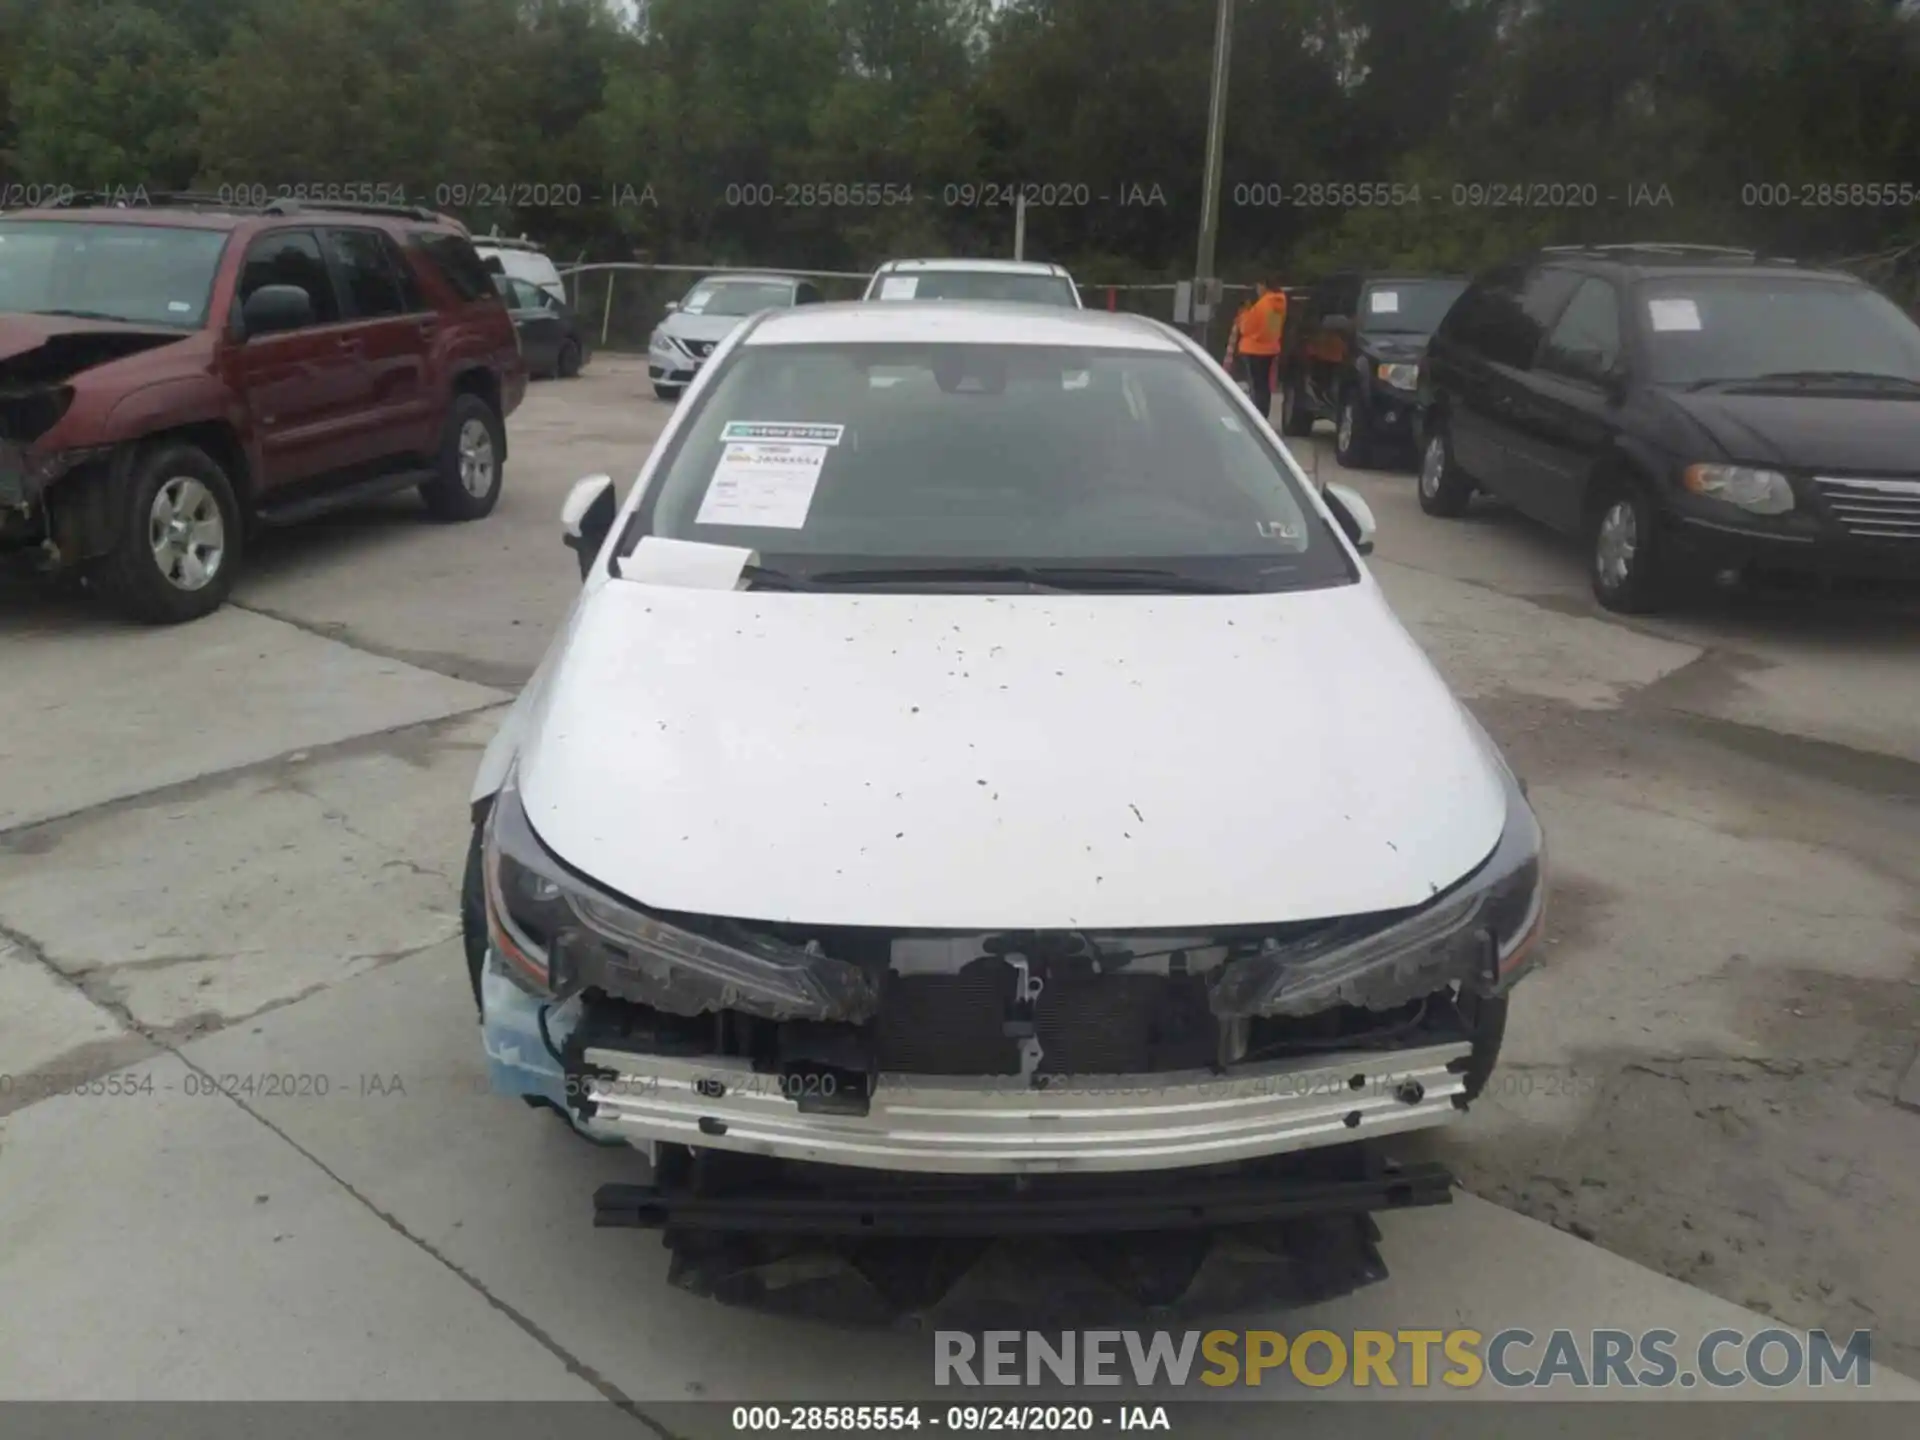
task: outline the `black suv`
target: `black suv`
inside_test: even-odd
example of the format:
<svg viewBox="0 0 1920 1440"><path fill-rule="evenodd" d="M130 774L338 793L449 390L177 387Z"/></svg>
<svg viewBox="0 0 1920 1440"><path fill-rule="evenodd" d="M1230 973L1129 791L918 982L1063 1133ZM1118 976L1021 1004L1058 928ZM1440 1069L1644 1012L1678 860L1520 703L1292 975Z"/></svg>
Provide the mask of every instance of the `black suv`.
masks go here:
<svg viewBox="0 0 1920 1440"><path fill-rule="evenodd" d="M1279 381L1284 435L1306 436L1321 416L1335 420L1337 458L1343 466L1367 467L1385 450L1413 454L1417 442L1416 404L1420 367L1430 336L1468 284L1465 278L1388 272L1335 274L1311 288L1302 303L1291 304Z"/></svg>
<svg viewBox="0 0 1920 1440"><path fill-rule="evenodd" d="M1682 571L1740 572L1755 566L1900 579L1920 578L1920 328L1891 301L1854 277L1717 247L1646 245L1549 249L1481 276L1454 307L1433 339L1423 381L1424 437L1418 496L1429 515L1461 516L1476 489L1496 495L1535 519L1590 541L1593 590L1602 605L1617 611L1653 611Z"/></svg>

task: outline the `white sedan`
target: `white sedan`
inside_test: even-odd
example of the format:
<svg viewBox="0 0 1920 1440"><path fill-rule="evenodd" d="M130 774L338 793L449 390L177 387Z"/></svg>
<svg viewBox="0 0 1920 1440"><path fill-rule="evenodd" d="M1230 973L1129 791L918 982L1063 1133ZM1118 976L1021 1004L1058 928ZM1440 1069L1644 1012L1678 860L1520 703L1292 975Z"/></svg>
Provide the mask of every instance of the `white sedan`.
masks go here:
<svg viewBox="0 0 1920 1440"><path fill-rule="evenodd" d="M1514 774L1394 616L1366 567L1373 521L1352 491L1315 489L1227 375L1183 335L1141 316L904 302L818 306L763 314L732 333L689 391L623 503L604 475L579 482L563 516L586 581L563 629L482 762L465 901L469 961L496 1088L560 1110L585 1135L645 1148L660 1165L723 1152L810 1177L808 1195L862 1175L868 1217L877 1171L974 1180L1074 1172L1136 1197L1175 1175L1198 1214L1215 1184L1239 1184L1239 1211L1286 1190L1266 1161L1450 1121L1485 1082L1544 914L1543 834Z"/></svg>

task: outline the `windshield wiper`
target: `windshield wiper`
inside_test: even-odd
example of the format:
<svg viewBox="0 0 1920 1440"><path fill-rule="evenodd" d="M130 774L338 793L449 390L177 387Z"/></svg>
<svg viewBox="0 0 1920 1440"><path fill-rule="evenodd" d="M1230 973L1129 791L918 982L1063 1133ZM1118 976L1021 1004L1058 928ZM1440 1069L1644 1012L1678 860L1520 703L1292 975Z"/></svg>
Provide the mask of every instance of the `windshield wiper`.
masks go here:
<svg viewBox="0 0 1920 1440"><path fill-rule="evenodd" d="M988 583L1027 584L1062 591L1114 591L1148 593L1225 594L1247 593L1244 587L1166 569L1145 567L1046 565L981 565L971 566L879 567L820 572L807 577L815 588L837 588L900 583L953 584Z"/></svg>
<svg viewBox="0 0 1920 1440"><path fill-rule="evenodd" d="M1690 392L1714 388L1733 388L1746 386L1836 384L1868 384L1920 391L1920 382L1906 377L1882 373L1850 370L1807 370L1786 372L1770 372L1755 376L1711 378L1693 382L1686 387Z"/></svg>
<svg viewBox="0 0 1920 1440"><path fill-rule="evenodd" d="M138 323L129 321L125 317L90 310L66 308L36 309L27 313L42 315L114 322L119 323Z"/></svg>
<svg viewBox="0 0 1920 1440"><path fill-rule="evenodd" d="M784 571L755 564L742 566L740 574L742 578L751 582L755 589L802 591L818 589L810 577L803 577Z"/></svg>

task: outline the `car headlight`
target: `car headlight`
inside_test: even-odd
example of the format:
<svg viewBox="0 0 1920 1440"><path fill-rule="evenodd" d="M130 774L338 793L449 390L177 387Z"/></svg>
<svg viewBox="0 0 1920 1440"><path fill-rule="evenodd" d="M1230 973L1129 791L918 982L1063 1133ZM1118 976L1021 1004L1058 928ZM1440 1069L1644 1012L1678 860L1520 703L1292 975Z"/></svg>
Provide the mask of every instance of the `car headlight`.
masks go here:
<svg viewBox="0 0 1920 1440"><path fill-rule="evenodd" d="M1682 483L1689 492L1723 501L1754 513L1774 515L1786 513L1795 508L1795 497L1786 476L1776 471L1729 464L1694 464L1684 471Z"/></svg>
<svg viewBox="0 0 1920 1440"><path fill-rule="evenodd" d="M1257 953L1232 961L1220 970L1209 997L1212 1011L1223 1018L1309 1015L1341 1005L1386 1010L1456 984L1483 994L1500 994L1518 978L1544 925L1546 895L1544 834L1516 778L1500 764L1507 797L1507 819L1495 851L1467 879L1429 905L1388 926L1358 934L1341 925L1289 945L1271 940Z"/></svg>
<svg viewBox="0 0 1920 1440"><path fill-rule="evenodd" d="M877 989L860 967L752 932L732 921L702 917L662 918L573 874L541 845L524 814L516 778L511 776L491 807L484 837L483 863L490 939L514 978L526 988L559 1000L591 988L682 1016L734 1010L771 1019L865 1020L877 1006Z"/></svg>
<svg viewBox="0 0 1920 1440"><path fill-rule="evenodd" d="M1420 368L1417 363L1381 363L1376 366L1376 377L1385 383L1394 387L1411 391L1418 387Z"/></svg>

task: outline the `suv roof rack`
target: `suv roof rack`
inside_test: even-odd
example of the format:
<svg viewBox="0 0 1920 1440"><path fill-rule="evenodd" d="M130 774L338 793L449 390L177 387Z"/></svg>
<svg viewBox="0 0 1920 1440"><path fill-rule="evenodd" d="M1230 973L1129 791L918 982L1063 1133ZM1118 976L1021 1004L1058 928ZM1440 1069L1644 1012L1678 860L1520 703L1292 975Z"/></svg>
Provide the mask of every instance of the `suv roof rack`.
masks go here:
<svg viewBox="0 0 1920 1440"><path fill-rule="evenodd" d="M1674 242L1628 242L1623 243L1564 245L1542 247L1542 253L1580 255L1622 260L1701 259L1753 265L1797 265L1792 258L1768 256L1750 248Z"/></svg>
<svg viewBox="0 0 1920 1440"><path fill-rule="evenodd" d="M287 197L275 199L257 209L266 214L296 214L310 211L367 214L435 222L446 222L451 218L424 206L340 200L320 200Z"/></svg>
<svg viewBox="0 0 1920 1440"><path fill-rule="evenodd" d="M421 206L365 202L301 199L283 197L257 204L212 192L190 191L143 191L133 194L109 191L78 191L56 197L39 208L58 209L101 208L176 208L235 214L289 215L312 211L373 214L439 223L450 223L465 229L455 218Z"/></svg>

